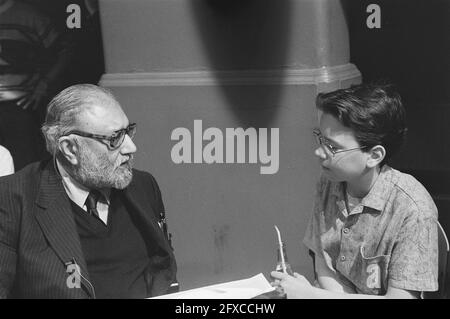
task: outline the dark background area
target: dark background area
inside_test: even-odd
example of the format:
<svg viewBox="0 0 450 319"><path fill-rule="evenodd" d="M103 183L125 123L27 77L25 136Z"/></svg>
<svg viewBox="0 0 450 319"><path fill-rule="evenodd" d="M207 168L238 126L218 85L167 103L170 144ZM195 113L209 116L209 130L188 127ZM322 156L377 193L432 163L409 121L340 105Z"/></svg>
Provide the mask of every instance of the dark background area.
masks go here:
<svg viewBox="0 0 450 319"><path fill-rule="evenodd" d="M20 0L34 6L51 18L55 26L64 36L68 38L72 45L72 61L65 73L64 80L60 83L61 89L74 84L81 83L88 83L97 84L105 70L104 63L103 46L101 32L99 12L97 11L91 16L83 0ZM76 4L80 6L81 20L81 27L77 28L69 29L66 24L67 17L72 14L67 12L67 7L71 4Z"/></svg>
<svg viewBox="0 0 450 319"><path fill-rule="evenodd" d="M364 82L386 80L396 85L401 95L407 112L408 130L408 139L402 150L391 162L394 167L410 173L423 183L432 195L438 207L440 221L447 233L450 234L450 149L449 145L450 131L450 62L450 1L444 0L343 0L347 16L350 38L351 62L355 64L361 72ZM378 4L381 9L381 29L369 29L366 24L366 20L369 15L366 11L368 4Z"/></svg>

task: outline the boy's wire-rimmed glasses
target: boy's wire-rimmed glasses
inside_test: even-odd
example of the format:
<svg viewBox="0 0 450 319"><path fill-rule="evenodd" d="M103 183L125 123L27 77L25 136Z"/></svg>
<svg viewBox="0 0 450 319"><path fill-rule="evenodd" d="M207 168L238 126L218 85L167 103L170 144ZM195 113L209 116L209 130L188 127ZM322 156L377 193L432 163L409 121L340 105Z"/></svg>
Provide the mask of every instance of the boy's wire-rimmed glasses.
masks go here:
<svg viewBox="0 0 450 319"><path fill-rule="evenodd" d="M339 149L331 144L321 133L319 129L317 129L317 128L313 130L313 133L316 139L317 143L327 151L333 156L337 155L336 154L350 151L355 150L367 148L367 146L363 146L355 148L345 149Z"/></svg>

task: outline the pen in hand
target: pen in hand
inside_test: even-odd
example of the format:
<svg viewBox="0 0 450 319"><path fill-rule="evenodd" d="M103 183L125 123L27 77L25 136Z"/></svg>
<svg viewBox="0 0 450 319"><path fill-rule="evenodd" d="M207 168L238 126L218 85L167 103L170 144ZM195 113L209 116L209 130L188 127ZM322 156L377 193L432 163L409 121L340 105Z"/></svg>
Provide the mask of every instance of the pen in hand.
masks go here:
<svg viewBox="0 0 450 319"><path fill-rule="evenodd" d="M276 270L291 275L293 275L293 272L289 263L287 259L287 255L285 250L285 246L281 238L281 234L277 226L275 224L274 226L275 228L277 233L278 243L278 260Z"/></svg>

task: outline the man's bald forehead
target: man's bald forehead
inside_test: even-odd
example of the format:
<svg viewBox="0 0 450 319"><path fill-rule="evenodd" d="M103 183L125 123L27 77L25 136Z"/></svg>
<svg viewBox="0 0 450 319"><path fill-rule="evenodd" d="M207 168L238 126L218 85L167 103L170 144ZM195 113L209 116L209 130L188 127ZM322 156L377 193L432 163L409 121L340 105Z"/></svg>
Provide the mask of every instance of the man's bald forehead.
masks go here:
<svg viewBox="0 0 450 319"><path fill-rule="evenodd" d="M82 98L83 104L88 105L94 106L109 107L120 107L120 105L116 99L112 96L107 95L103 92L99 92L96 94L88 94Z"/></svg>
<svg viewBox="0 0 450 319"><path fill-rule="evenodd" d="M86 112L91 112L102 109L106 110L111 109L121 109L119 102L112 96L100 91L95 94L86 94L81 97L82 102L80 108L79 116L80 115Z"/></svg>
<svg viewBox="0 0 450 319"><path fill-rule="evenodd" d="M93 127L100 128L104 128L110 125L114 126L114 123L126 117L120 105L116 99L110 95L100 92L97 94L90 94L81 98L81 103L79 111L75 118L75 122L79 129L92 129Z"/></svg>

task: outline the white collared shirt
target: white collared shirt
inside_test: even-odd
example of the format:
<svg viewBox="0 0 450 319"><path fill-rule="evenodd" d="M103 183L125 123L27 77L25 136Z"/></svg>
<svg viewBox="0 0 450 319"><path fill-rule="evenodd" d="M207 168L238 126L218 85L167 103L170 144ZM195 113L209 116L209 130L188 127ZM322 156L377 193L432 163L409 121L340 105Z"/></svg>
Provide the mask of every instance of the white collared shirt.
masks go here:
<svg viewBox="0 0 450 319"><path fill-rule="evenodd" d="M0 176L2 176L9 175L14 173L14 165L12 157L10 153L7 149L0 145Z"/></svg>
<svg viewBox="0 0 450 319"><path fill-rule="evenodd" d="M60 161L56 160L57 164L57 168L62 178L63 185L66 192L70 199L81 208L87 212L87 208L85 204L87 198L89 194L90 190L85 187L73 179L59 162ZM110 203L110 189L105 190L101 189L100 191L103 196L97 203L97 210L99 214L99 218L103 221L106 226L108 218L108 210Z"/></svg>

